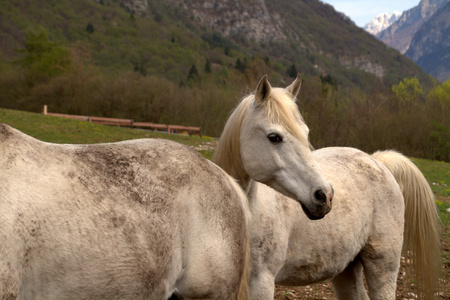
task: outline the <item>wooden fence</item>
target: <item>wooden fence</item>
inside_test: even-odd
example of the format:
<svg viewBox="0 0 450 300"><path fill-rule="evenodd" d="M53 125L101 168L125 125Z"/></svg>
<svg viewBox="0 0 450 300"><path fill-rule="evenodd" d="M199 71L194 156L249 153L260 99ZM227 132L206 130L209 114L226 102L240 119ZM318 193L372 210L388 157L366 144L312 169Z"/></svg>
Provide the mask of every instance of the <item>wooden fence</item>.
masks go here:
<svg viewBox="0 0 450 300"><path fill-rule="evenodd" d="M160 124L145 122L136 122L131 119L108 118L102 117L89 116L75 115L54 113L50 113L47 109L47 105L44 105L43 112L44 115L54 116L67 118L90 122L103 125L108 125L112 126L125 127L135 128L136 127L153 129L151 130L165 131L169 134L180 133L186 133L190 135L195 134L201 135L201 127L185 126L164 124Z"/></svg>

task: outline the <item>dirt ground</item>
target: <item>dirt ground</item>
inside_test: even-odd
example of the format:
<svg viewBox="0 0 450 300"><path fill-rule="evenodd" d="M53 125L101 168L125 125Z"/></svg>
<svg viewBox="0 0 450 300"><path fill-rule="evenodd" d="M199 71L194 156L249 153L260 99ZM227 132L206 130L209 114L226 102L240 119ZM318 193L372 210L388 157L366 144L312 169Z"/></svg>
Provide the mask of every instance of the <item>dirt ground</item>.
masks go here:
<svg viewBox="0 0 450 300"><path fill-rule="evenodd" d="M279 300L315 300L336 299L333 292L331 282L328 280L324 282L306 286L299 287L283 286L277 286L274 299ZM441 291L436 299L445 299L450 300L450 230L449 226L444 228L442 228L441 241L443 257L443 276L441 280ZM410 282L405 275L404 265L403 267L403 261L397 283L397 300L408 300L416 299L417 297L411 288ZM447 199L443 198L439 198L440 201L450 202L450 200L447 196Z"/></svg>

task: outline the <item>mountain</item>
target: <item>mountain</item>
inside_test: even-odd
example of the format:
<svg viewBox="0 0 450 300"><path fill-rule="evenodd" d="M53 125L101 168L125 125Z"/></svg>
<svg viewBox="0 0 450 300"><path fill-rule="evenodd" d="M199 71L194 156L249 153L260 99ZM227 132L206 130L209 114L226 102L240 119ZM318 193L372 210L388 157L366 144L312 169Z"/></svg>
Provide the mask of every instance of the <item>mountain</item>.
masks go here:
<svg viewBox="0 0 450 300"><path fill-rule="evenodd" d="M231 40L243 50L277 59L282 59L295 64L299 70L308 74L323 75L329 75L345 85L364 85L370 74L373 79L383 79L388 85L404 77L419 76L423 81L427 81L420 71L395 51L388 49L369 34L357 26L345 15L335 11L334 7L317 0L290 0L270 1L260 0L240 1L232 0L216 1L204 0L200 1L190 0L166 0L164 1L155 1L153 7L162 11L162 7L171 7L170 11L177 11L177 20L184 23L187 28L195 28L199 31L216 32Z"/></svg>
<svg viewBox="0 0 450 300"><path fill-rule="evenodd" d="M370 22L366 24L363 28L365 30L375 36L376 36L381 32L388 28L391 24L397 20L398 20L401 15L401 13L397 11L396 11L392 13L383 13L378 15Z"/></svg>
<svg viewBox="0 0 450 300"><path fill-rule="evenodd" d="M405 55L413 60L427 72L432 75L437 79L443 82L450 79L450 1L446 5L427 20L418 30L413 37L409 47L405 54Z"/></svg>
<svg viewBox="0 0 450 300"><path fill-rule="evenodd" d="M428 21L431 16L432 16L440 9L450 1L448 0L422 0L418 6L404 12L398 20L394 22L391 26L379 34L378 38L386 44L398 50L403 54L407 51L414 36L421 26Z"/></svg>
<svg viewBox="0 0 450 300"><path fill-rule="evenodd" d="M85 53L84 59L97 66L105 73L116 73L120 70L138 70L144 74L160 76L178 84L183 84L192 67L202 70L205 63L210 62L217 78L238 67L243 71L247 62L256 65L253 77L258 77L267 72L273 72L280 81L288 81L287 69L294 67L306 77L324 77L340 86L350 86L368 89L375 85L391 86L406 77L418 77L424 84L431 83L430 78L416 65L397 51L389 48L353 23L350 19L330 6L318 0L281 0L277 1L255 0L101 0L50 0L41 2L25 0L2 0L0 4L0 54L5 61L12 61L21 56L15 49L23 49L28 32L41 27L45 29L52 40L56 40L78 53Z"/></svg>

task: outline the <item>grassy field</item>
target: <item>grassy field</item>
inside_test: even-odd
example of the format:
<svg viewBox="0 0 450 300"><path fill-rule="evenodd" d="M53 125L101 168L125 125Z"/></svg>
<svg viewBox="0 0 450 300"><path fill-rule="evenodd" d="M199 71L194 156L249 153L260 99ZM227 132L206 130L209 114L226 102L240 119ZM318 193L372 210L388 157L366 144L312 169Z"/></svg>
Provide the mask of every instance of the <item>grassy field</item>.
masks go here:
<svg viewBox="0 0 450 300"><path fill-rule="evenodd" d="M205 137L178 135L170 135L163 133L135 129L111 127L80 121L73 120L27 112L5 109L0 109L0 122L7 124L23 132L43 141L55 143L83 144L90 143L98 143L115 142L123 140L142 138L162 138L169 139L195 148L206 158L211 159L214 151L215 139L209 137ZM448 226L450 221L450 213L446 211L450 206L450 163L415 158L411 158L424 174L437 198L437 203L444 226Z"/></svg>
<svg viewBox="0 0 450 300"><path fill-rule="evenodd" d="M105 126L87 122L68 119L21 111L5 109L0 109L0 122L7 124L27 134L45 142L75 144L105 143L126 140L144 138L163 138L172 140L199 149L204 149L198 151L207 158L211 159L214 151L207 145L214 144L216 140L210 137L206 137L179 135L171 135L163 133L137 129L123 128Z"/></svg>

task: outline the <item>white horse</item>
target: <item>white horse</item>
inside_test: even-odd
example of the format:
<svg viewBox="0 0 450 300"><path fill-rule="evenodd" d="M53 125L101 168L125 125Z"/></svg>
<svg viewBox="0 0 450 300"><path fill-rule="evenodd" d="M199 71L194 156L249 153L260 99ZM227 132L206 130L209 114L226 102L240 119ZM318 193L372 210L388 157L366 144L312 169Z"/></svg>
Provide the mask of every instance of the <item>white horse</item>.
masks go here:
<svg viewBox="0 0 450 300"><path fill-rule="evenodd" d="M286 285L307 285L331 278L336 296L340 299L369 299L363 281L363 268L371 299L395 299L396 283L400 264L403 240L405 252L410 254L420 294L428 299L432 298L438 281L441 260L436 208L433 194L423 175L406 157L393 151L379 152L371 156L356 149L338 147L320 149L311 153L322 172L333 185L335 192L332 211L322 219L314 221L308 220L295 200L284 196L267 186L252 180L252 176L245 167L252 158L242 155L245 145L241 143L241 148L233 145L243 138L235 125L245 123L248 107L256 100L254 95L248 95L238 106L228 120L214 156L214 161L234 177L241 179L240 183L246 189L252 214L251 253L252 257L250 291L252 299L273 299L275 284ZM274 93L275 88L268 88L267 105L279 95ZM289 130L307 128L302 119L298 116L296 126ZM284 97L282 103L291 107L294 102L291 97ZM273 119L274 126L279 126L283 119ZM281 137L279 148L286 141ZM242 166L241 168L229 168L233 165Z"/></svg>
<svg viewBox="0 0 450 300"><path fill-rule="evenodd" d="M0 123L0 299L165 299L176 297L184 299L237 299L239 291L244 291L246 281L241 281L245 272L249 233L249 220L246 196L229 175L188 147L165 140L148 139L98 145L59 145L42 142ZM240 297L245 299L245 292Z"/></svg>

